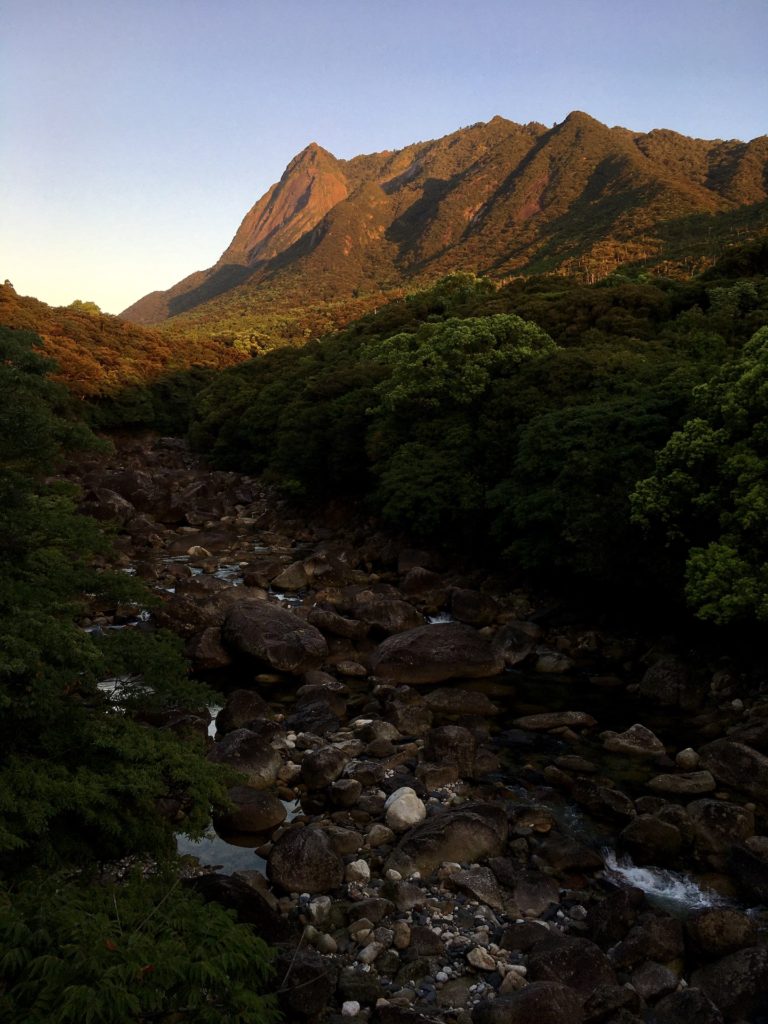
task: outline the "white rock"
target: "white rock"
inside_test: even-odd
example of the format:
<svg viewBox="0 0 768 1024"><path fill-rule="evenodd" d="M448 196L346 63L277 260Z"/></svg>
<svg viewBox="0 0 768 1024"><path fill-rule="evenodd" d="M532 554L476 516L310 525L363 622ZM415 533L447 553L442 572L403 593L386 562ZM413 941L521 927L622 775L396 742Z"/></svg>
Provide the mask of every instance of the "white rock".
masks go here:
<svg viewBox="0 0 768 1024"><path fill-rule="evenodd" d="M386 869L385 876L388 881L398 881L402 879L401 873L396 870L397 869Z"/></svg>
<svg viewBox="0 0 768 1024"><path fill-rule="evenodd" d="M355 1017L360 1013L361 1007L361 1003L351 1000L343 1002L341 1012L343 1017Z"/></svg>
<svg viewBox="0 0 768 1024"><path fill-rule="evenodd" d="M347 865L345 871L345 877L348 882L367 882L371 879L369 866L365 860L360 859L352 862Z"/></svg>

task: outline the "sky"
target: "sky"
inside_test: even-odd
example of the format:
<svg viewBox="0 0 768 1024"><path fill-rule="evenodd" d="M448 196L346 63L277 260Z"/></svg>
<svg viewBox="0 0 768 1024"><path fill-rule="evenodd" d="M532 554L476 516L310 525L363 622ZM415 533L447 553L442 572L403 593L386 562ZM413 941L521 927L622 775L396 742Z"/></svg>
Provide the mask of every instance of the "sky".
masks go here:
<svg viewBox="0 0 768 1024"><path fill-rule="evenodd" d="M342 157L406 146L500 114L513 121L553 124L577 108L605 123L642 131L663 127L701 138L744 139L768 134L768 0L337 0L3 0L0 48L0 280L9 278L18 292L61 306L81 298L115 314L151 290L165 289L191 272L213 265L230 241L245 213L310 140Z"/></svg>

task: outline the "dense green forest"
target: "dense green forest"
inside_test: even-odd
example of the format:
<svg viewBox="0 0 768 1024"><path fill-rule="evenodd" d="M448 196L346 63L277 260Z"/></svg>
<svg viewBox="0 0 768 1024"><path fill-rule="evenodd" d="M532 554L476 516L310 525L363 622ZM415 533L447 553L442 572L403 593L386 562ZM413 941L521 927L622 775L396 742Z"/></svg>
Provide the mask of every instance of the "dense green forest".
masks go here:
<svg viewBox="0 0 768 1024"><path fill-rule="evenodd" d="M299 349L282 349L219 374L196 398L190 438L216 465L264 474L298 501L315 502L344 494L412 539L507 563L507 571L523 570L545 580L626 596L660 593L688 604L697 616L717 622L763 620L768 614L765 516L764 393L768 379L768 242L733 249L712 269L688 282L617 274L593 285L553 276L519 278L503 286L460 273L367 315L342 331Z"/></svg>
<svg viewBox="0 0 768 1024"><path fill-rule="evenodd" d="M268 968L267 948L253 932L219 907L207 907L179 883L173 835L181 820L192 835L206 828L210 805L222 802L227 780L201 756L203 746L160 726L170 708L202 706L212 697L204 687L190 682L175 639L162 633L116 632L103 639L78 627L85 600L147 602L148 596L127 575L94 569L109 543L95 521L76 513L77 494L51 477L65 452L101 445L85 426L65 388L49 378L55 366L39 354L40 338L28 331L0 329L0 811L0 1021L47 1024L166 1019L176 1011L196 1021L271 1020L271 1002L260 994ZM104 679L123 680L115 690L98 686ZM118 884L117 861L129 877Z"/></svg>

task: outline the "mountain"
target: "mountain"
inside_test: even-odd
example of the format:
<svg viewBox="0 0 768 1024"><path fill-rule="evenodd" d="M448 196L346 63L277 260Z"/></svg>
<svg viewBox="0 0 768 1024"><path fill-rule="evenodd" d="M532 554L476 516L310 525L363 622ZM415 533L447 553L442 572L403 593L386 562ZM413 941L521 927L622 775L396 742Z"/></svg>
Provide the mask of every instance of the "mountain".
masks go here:
<svg viewBox="0 0 768 1024"><path fill-rule="evenodd" d="M768 135L749 142L693 139L668 130L637 133L621 127L609 128L582 112L574 112L550 129L536 122L523 125L499 117L461 129L443 138L342 161L313 142L293 159L280 180L247 213L229 246L214 267L192 274L167 291L148 294L120 315L144 325L177 317L193 326L207 325L239 335L260 320L279 334L296 311L324 305L330 327L375 304L386 294L457 271L470 271L497 279L539 272L575 273L592 281L622 266L655 267L667 273L690 273L715 259L725 242L752 237L768 229ZM314 319L297 334L317 331Z"/></svg>

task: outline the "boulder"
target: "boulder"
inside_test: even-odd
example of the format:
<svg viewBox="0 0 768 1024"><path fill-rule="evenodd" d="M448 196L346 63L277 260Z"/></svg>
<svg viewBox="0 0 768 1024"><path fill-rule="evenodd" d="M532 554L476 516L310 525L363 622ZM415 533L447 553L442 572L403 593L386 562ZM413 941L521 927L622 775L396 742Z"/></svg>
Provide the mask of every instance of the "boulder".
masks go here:
<svg viewBox="0 0 768 1024"><path fill-rule="evenodd" d="M580 1024L584 1020L583 1001L580 995L571 988L557 982L539 981L528 985L516 993L498 997L491 1001L482 1001L472 1011L472 1024L538 1024Z"/></svg>
<svg viewBox="0 0 768 1024"><path fill-rule="evenodd" d="M622 733L609 731L602 734L604 748L611 752L619 753L634 757L653 758L666 754L664 745L655 734L640 723L636 723Z"/></svg>
<svg viewBox="0 0 768 1024"><path fill-rule="evenodd" d="M660 659L646 671L639 685L639 692L644 697L666 706L678 706L684 709L689 709L696 706L699 696L691 680L688 668L678 659L670 655Z"/></svg>
<svg viewBox="0 0 768 1024"><path fill-rule="evenodd" d="M209 626L194 640L189 651L196 672L206 672L228 667L231 663L231 657L222 644L220 626Z"/></svg>
<svg viewBox="0 0 768 1024"><path fill-rule="evenodd" d="M294 929L288 919L281 916L275 899L268 891L265 880L261 877L262 886L251 884L248 879L249 872L229 876L215 873L198 876L183 883L194 889L208 902L216 902L228 909L235 911L238 922L253 925L258 934L268 942L285 942L291 938Z"/></svg>
<svg viewBox="0 0 768 1024"><path fill-rule="evenodd" d="M317 606L312 608L307 617L307 622L323 632L348 639L359 639L367 634L368 628L365 622L345 617L334 611Z"/></svg>
<svg viewBox="0 0 768 1024"><path fill-rule="evenodd" d="M720 784L732 787L761 801L765 799L765 795L768 790L768 757L745 744L732 741L728 739L720 739L701 747L699 751L702 768L708 769Z"/></svg>
<svg viewBox="0 0 768 1024"><path fill-rule="evenodd" d="M270 713L269 705L255 690L237 689L229 694L223 707L216 717L216 730L222 735L244 727L257 718L263 718Z"/></svg>
<svg viewBox="0 0 768 1024"><path fill-rule="evenodd" d="M644 895L640 889L629 888L616 890L600 901L592 904L589 910L587 920L590 935L594 941L604 948L611 947L624 938L634 924L644 900Z"/></svg>
<svg viewBox="0 0 768 1024"><path fill-rule="evenodd" d="M620 845L638 865L659 864L669 864L679 855L682 844L682 837L678 828L652 815L638 815L620 833Z"/></svg>
<svg viewBox="0 0 768 1024"><path fill-rule="evenodd" d="M336 988L338 971L333 961L312 950L288 950L281 951L275 962L275 976L272 984L278 993L279 1005L284 1021L293 1021L308 1019L317 1020L328 1004Z"/></svg>
<svg viewBox="0 0 768 1024"><path fill-rule="evenodd" d="M326 893L338 888L342 883L344 871L343 861L333 849L324 831L316 828L305 827L288 829L275 843L269 854L267 865L267 874L272 883L287 892Z"/></svg>
<svg viewBox="0 0 768 1024"><path fill-rule="evenodd" d="M267 789L275 784L282 762L280 754L265 742L264 737L258 733L247 729L239 729L230 733L212 747L207 758L215 763L226 764L245 775L247 785L255 789Z"/></svg>
<svg viewBox="0 0 768 1024"><path fill-rule="evenodd" d="M617 980L615 972L606 954L594 943L587 939L552 936L535 947L529 955L527 978L532 981L557 981L575 990L584 998L590 996L598 986L615 985Z"/></svg>
<svg viewBox="0 0 768 1024"><path fill-rule="evenodd" d="M731 954L713 964L699 968L691 975L691 985L700 989L716 1005L727 1021L743 1019L751 1020L758 1015L768 1013L768 946L752 946Z"/></svg>
<svg viewBox="0 0 768 1024"><path fill-rule="evenodd" d="M228 797L233 807L214 816L214 826L218 832L257 833L272 831L286 819L286 810L281 800L273 794L247 786L237 786L228 789Z"/></svg>
<svg viewBox="0 0 768 1024"><path fill-rule="evenodd" d="M748 900L754 903L768 904L768 837L760 836L748 837L743 844L736 844L731 847L728 857L728 865L738 890Z"/></svg>
<svg viewBox="0 0 768 1024"><path fill-rule="evenodd" d="M417 870L425 877L445 862L472 863L501 854L507 838L508 826L504 809L496 804L468 803L457 808L436 814L407 832L387 860L386 867L396 870L406 876Z"/></svg>
<svg viewBox="0 0 768 1024"><path fill-rule="evenodd" d="M753 944L757 941L757 925L746 914L733 908L714 907L703 910L692 916L686 922L686 933L689 941L700 955L707 957L722 957Z"/></svg>
<svg viewBox="0 0 768 1024"><path fill-rule="evenodd" d="M679 982L679 976L665 966L655 961L647 961L634 970L631 977L631 983L638 995L647 1003L652 1003L673 992L677 989Z"/></svg>
<svg viewBox="0 0 768 1024"><path fill-rule="evenodd" d="M400 787L389 796L385 803L386 819L386 825L395 832L403 832L423 821L426 816L426 808L423 802L411 787Z"/></svg>
<svg viewBox="0 0 768 1024"><path fill-rule="evenodd" d="M755 826L754 814L742 806L730 802L704 798L690 803L687 807L688 816L691 823L691 837L697 852L709 859L727 854L733 844L738 843L754 834Z"/></svg>
<svg viewBox="0 0 768 1024"><path fill-rule="evenodd" d="M352 610L354 617L364 624L370 629L389 635L402 633L423 626L425 617L415 608L403 600L375 596L371 595L370 599L356 602Z"/></svg>
<svg viewBox="0 0 768 1024"><path fill-rule="evenodd" d="M654 1011L657 1024L724 1024L724 1018L718 1009L709 997L698 988L686 988L668 995L655 1006Z"/></svg>
<svg viewBox="0 0 768 1024"><path fill-rule="evenodd" d="M272 581L272 586L279 591L298 591L303 589L307 586L308 578L305 568L301 562L294 562L284 568Z"/></svg>
<svg viewBox="0 0 768 1024"><path fill-rule="evenodd" d="M678 919L664 915L645 914L631 928L624 938L608 952L614 967L618 970L634 967L650 959L664 964L683 955L684 947L682 924Z"/></svg>
<svg viewBox="0 0 768 1024"><path fill-rule="evenodd" d="M468 870L460 870L452 872L446 879L445 883L449 889L465 893L475 900L510 916L517 917L518 913L513 902L512 893L502 888L490 868L480 866L476 866Z"/></svg>
<svg viewBox="0 0 768 1024"><path fill-rule="evenodd" d="M536 870L526 870L517 873L511 886L514 902L519 908L522 915L532 917L538 917L548 911L551 906L558 904L560 893L560 886L555 879ZM490 865L494 873L498 872L497 862L493 860Z"/></svg>
<svg viewBox="0 0 768 1024"><path fill-rule="evenodd" d="M318 667L327 656L328 650L324 637L315 627L310 625L291 612L267 602L244 600L233 606L226 615L222 632L223 639L228 648L240 654L251 657L279 671L300 674Z"/></svg>
<svg viewBox="0 0 768 1024"><path fill-rule="evenodd" d="M340 777L346 765L350 759L340 748L332 746L326 746L305 752L301 765L301 775L303 783L311 790L321 790Z"/></svg>
<svg viewBox="0 0 768 1024"><path fill-rule="evenodd" d="M675 774L662 774L654 777L647 783L647 787L657 792L683 796L700 795L712 792L716 789L715 779L709 771L694 771Z"/></svg>
<svg viewBox="0 0 768 1024"><path fill-rule="evenodd" d="M478 591L467 589L455 589L451 595L451 612L457 621L480 627L490 625L494 623L499 612L498 602L491 596Z"/></svg>
<svg viewBox="0 0 768 1024"><path fill-rule="evenodd" d="M493 641L495 649L502 658L506 667L513 667L525 661L533 651L537 640L541 635L541 628L532 623L524 622L511 622L501 627L496 633Z"/></svg>
<svg viewBox="0 0 768 1024"><path fill-rule="evenodd" d="M548 712L523 716L513 720L512 724L518 728L530 731L548 731L552 729L567 728L573 729L578 728L591 728L597 724L595 719L585 712L577 711L559 711L557 712Z"/></svg>
<svg viewBox="0 0 768 1024"><path fill-rule="evenodd" d="M461 623L452 622L423 626L400 633L385 640L374 652L371 659L372 672L377 676L388 681L413 685L436 683L455 678L477 678L498 675L504 667L504 661L487 639L471 627Z"/></svg>
<svg viewBox="0 0 768 1024"><path fill-rule="evenodd" d="M461 718L472 717L485 718L500 714L500 708L496 705L484 694L480 692L466 690L455 687L443 687L431 691L425 695L424 702L437 718Z"/></svg>
<svg viewBox="0 0 768 1024"><path fill-rule="evenodd" d="M476 741L474 735L467 729L457 725L446 725L431 729L425 736L423 752L425 760L438 764L452 764L457 766L460 775L466 777L472 776L476 751Z"/></svg>

